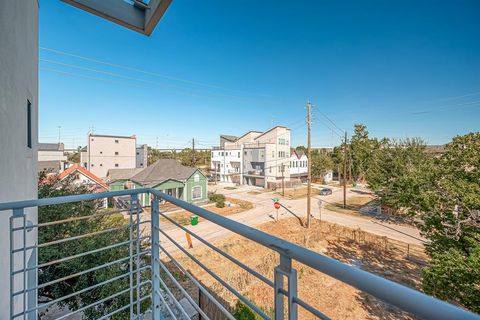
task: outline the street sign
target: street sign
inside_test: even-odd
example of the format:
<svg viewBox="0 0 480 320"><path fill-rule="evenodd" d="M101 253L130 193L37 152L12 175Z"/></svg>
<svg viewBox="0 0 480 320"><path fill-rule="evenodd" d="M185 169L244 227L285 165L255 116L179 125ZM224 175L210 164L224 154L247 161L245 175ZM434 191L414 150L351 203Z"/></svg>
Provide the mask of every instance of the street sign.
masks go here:
<svg viewBox="0 0 480 320"><path fill-rule="evenodd" d="M273 201L277 203L278 201L279 203L279 198L273 198Z"/></svg>
<svg viewBox="0 0 480 320"><path fill-rule="evenodd" d="M275 202L274 205L275 209L279 210L278 209L280 208L280 204L277 202Z"/></svg>

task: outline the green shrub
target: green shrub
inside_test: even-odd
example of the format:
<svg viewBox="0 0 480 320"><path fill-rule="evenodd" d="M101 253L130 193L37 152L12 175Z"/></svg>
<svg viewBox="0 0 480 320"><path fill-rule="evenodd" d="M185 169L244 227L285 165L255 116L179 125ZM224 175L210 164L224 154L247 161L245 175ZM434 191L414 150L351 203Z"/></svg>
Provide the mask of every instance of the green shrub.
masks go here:
<svg viewBox="0 0 480 320"><path fill-rule="evenodd" d="M238 300L233 313L234 318L238 320L256 320L256 317L254 312L247 306L240 301L239 302Z"/></svg>
<svg viewBox="0 0 480 320"><path fill-rule="evenodd" d="M224 195L222 194L218 194L213 192L208 195L209 200L216 203L216 207L221 208L223 208L225 205L225 199L226 199Z"/></svg>

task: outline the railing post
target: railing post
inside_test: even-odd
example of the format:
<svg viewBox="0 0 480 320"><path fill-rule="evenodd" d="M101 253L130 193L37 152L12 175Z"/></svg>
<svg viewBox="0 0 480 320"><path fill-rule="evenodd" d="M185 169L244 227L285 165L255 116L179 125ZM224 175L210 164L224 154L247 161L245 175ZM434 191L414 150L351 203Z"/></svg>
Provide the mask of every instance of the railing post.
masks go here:
<svg viewBox="0 0 480 320"><path fill-rule="evenodd" d="M287 292L288 310L288 320L296 320L298 317L298 307L294 300L297 296L297 271L292 268L292 259L281 254L280 257L280 264L274 269L274 288L275 292L274 305L274 320L283 320L285 311L284 302L284 292ZM288 281L288 290L285 290L284 281L284 277L287 277Z"/></svg>
<svg viewBox="0 0 480 320"><path fill-rule="evenodd" d="M130 290L129 294L130 304L129 311L130 309L130 319L134 319L135 312L134 307L134 273L133 275L134 267L134 220L133 215L134 215L138 198L136 194L130 196L129 220L129 282Z"/></svg>
<svg viewBox="0 0 480 320"><path fill-rule="evenodd" d="M160 307L160 298L159 294L160 290L160 253L159 224L159 202L158 197L154 194L151 204L151 248L152 256L151 260L152 266L151 270L152 286L152 320L161 320Z"/></svg>

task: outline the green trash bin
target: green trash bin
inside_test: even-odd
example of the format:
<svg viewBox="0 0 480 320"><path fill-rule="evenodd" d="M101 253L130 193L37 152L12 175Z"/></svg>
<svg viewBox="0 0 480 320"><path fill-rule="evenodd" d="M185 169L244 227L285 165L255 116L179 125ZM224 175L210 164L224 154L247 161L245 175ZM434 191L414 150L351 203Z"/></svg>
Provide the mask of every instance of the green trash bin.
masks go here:
<svg viewBox="0 0 480 320"><path fill-rule="evenodd" d="M191 219L191 225L195 226L196 225L198 224L198 216L192 216Z"/></svg>

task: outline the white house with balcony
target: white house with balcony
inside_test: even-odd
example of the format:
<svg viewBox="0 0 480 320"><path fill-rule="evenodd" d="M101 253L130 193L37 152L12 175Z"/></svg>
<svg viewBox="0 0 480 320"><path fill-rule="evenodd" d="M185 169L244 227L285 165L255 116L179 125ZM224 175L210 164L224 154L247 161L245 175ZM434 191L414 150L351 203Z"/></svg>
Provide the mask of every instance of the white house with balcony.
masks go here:
<svg viewBox="0 0 480 320"><path fill-rule="evenodd" d="M284 126L276 126L264 132L258 131L250 131L238 137L223 135L220 136L220 147L216 147L212 151L211 169L213 175L217 181L230 182L241 184L252 185L264 187L276 187L283 181L290 181L289 165L290 153L290 129Z"/></svg>

